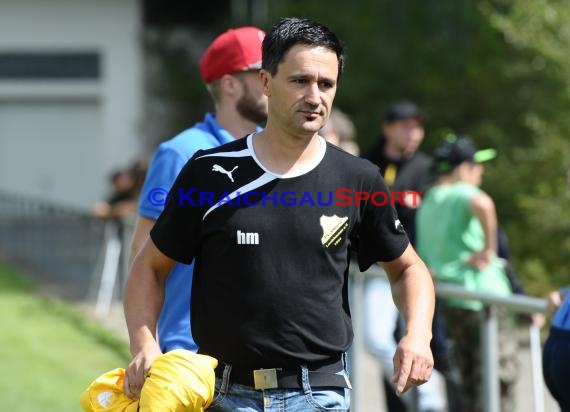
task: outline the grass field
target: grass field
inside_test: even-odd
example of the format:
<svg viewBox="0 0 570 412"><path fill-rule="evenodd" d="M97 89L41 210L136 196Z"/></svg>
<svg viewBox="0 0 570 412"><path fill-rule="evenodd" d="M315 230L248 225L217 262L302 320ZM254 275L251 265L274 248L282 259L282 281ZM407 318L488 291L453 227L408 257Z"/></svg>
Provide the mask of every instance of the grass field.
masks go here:
<svg viewBox="0 0 570 412"><path fill-rule="evenodd" d="M111 335L94 322L85 318L70 306L59 301L48 299L35 294L32 283L11 267L0 263L0 410L14 412L40 411L45 412L80 412L79 396L94 378L107 371L127 364L129 358L127 344Z"/></svg>

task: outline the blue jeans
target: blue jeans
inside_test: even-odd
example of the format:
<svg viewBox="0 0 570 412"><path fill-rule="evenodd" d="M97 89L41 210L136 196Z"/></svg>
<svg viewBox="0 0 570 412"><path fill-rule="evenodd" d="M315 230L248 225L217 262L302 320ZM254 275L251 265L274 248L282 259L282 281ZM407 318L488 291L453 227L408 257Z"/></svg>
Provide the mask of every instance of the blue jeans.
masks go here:
<svg viewBox="0 0 570 412"><path fill-rule="evenodd" d="M301 366L301 375L302 389L282 389L256 390L251 387L230 382L231 370L227 366L222 378L216 378L216 388L213 402L206 410L210 412L272 412L295 411L348 411L350 406L350 389L340 388L311 388L309 383L307 367ZM349 377L345 369L339 373Z"/></svg>

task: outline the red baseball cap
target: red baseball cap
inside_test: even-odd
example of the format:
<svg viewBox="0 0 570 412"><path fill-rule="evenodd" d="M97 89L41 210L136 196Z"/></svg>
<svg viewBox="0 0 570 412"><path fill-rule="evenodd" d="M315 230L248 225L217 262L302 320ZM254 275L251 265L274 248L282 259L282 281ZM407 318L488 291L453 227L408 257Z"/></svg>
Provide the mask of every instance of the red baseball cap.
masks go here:
<svg viewBox="0 0 570 412"><path fill-rule="evenodd" d="M261 29L254 27L241 27L234 29L230 29L216 38L214 41L207 49L200 60L199 65L200 73L202 78L205 83L209 83L227 74L231 74L249 70L261 69L262 55L262 44L265 34Z"/></svg>

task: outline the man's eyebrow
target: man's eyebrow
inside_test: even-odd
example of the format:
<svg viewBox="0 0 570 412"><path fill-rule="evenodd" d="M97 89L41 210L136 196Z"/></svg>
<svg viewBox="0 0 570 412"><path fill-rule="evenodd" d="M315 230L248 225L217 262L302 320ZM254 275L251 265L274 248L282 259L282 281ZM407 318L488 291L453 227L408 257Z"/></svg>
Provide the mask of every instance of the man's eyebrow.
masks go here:
<svg viewBox="0 0 570 412"><path fill-rule="evenodd" d="M331 83L332 85L336 85L337 81L338 80L327 77L323 77L318 80L320 81L325 81Z"/></svg>
<svg viewBox="0 0 570 412"><path fill-rule="evenodd" d="M305 78L312 78L313 76L311 74L299 72L298 73L294 73L290 75L289 76L290 79Z"/></svg>
<svg viewBox="0 0 570 412"><path fill-rule="evenodd" d="M292 74L287 78L291 80L300 79L312 79L316 78L311 74L305 73L294 73L296 74ZM332 78L326 77L321 77L317 79L318 82L322 82L325 81L331 83L332 85L336 85L337 81L337 80Z"/></svg>

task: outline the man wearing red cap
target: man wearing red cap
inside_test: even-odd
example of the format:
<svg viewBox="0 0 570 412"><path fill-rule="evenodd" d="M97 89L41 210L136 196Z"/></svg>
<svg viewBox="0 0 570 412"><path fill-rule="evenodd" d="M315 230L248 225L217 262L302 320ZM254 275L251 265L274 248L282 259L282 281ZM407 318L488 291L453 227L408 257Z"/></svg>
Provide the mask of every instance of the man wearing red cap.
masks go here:
<svg viewBox="0 0 570 412"><path fill-rule="evenodd" d="M263 92L259 71L261 67L261 46L265 33L260 29L253 27L242 27L229 30L217 37L204 53L199 64L201 76L215 103L215 113L206 113L204 120L160 145L153 158L139 200L139 214L134 232L131 249L131 262L141 249L157 219L163 210L167 193L179 172L196 151L216 147L242 137L261 128L257 125L264 122L267 115L267 99ZM197 347L192 338L190 330L190 291L192 282L193 262L187 265L177 264L171 271L166 285L164 305L158 323L158 333L161 352L166 352L176 349L184 349L196 351Z"/></svg>

